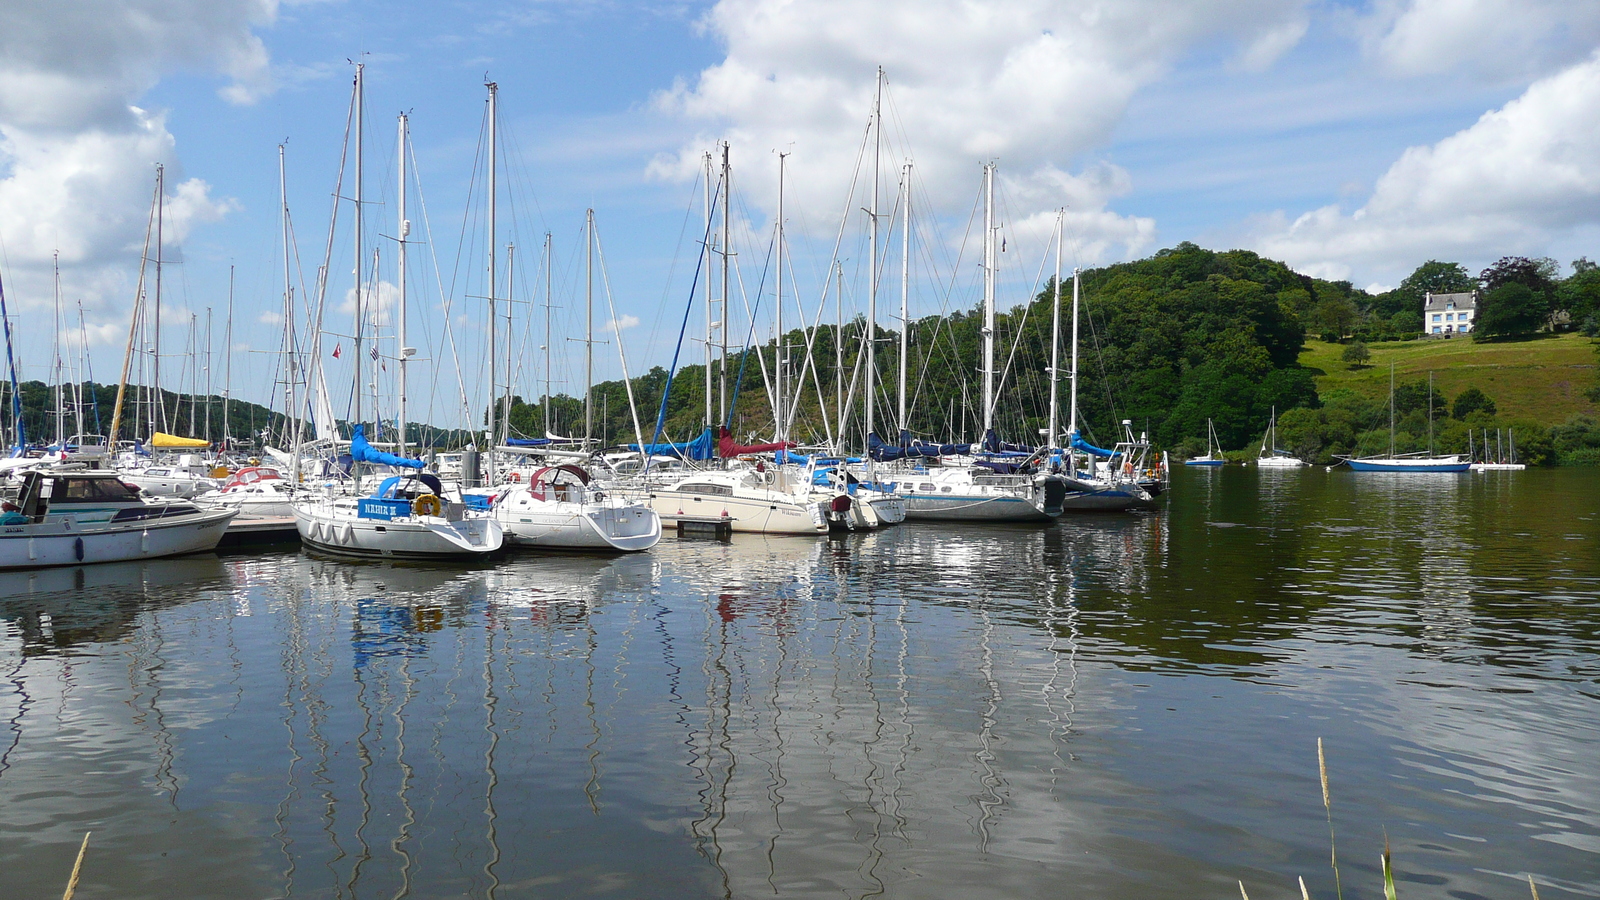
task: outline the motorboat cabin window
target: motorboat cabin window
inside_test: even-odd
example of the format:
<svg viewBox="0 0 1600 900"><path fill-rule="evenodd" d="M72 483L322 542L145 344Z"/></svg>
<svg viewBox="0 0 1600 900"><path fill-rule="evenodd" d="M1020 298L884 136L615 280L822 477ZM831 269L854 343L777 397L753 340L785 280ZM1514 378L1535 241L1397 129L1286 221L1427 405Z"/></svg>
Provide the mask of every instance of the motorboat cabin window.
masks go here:
<svg viewBox="0 0 1600 900"><path fill-rule="evenodd" d="M949 486L945 486L939 490L943 493L951 493L953 489Z"/></svg>
<svg viewBox="0 0 1600 900"><path fill-rule="evenodd" d="M917 489L924 492L933 492L936 490L936 486L932 483L922 483L918 485Z"/></svg>
<svg viewBox="0 0 1600 900"><path fill-rule="evenodd" d="M687 484L678 489L686 493L720 496L732 496L732 490L730 486L705 483L697 483L695 484Z"/></svg>
<svg viewBox="0 0 1600 900"><path fill-rule="evenodd" d="M51 496L53 503L93 502L116 501L125 502L139 500L138 490L113 478L59 478Z"/></svg>

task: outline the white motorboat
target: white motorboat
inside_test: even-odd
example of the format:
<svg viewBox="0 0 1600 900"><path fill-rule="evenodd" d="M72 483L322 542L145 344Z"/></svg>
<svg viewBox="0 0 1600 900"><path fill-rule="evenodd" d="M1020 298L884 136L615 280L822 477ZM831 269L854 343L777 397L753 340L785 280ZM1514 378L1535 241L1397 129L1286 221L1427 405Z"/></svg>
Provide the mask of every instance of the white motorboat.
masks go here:
<svg viewBox="0 0 1600 900"><path fill-rule="evenodd" d="M120 471L121 479L151 496L190 499L200 494L219 489L220 483L211 476L212 468L196 455L183 453L173 463L152 463L143 467L124 469Z"/></svg>
<svg viewBox="0 0 1600 900"><path fill-rule="evenodd" d="M469 513L464 500L447 495L439 479L432 474L419 473L405 476L390 476L373 495L357 496L327 494L294 501L293 514L302 542L310 548L337 555L389 559L456 559L485 557L502 549L503 530L499 522L487 514Z"/></svg>
<svg viewBox="0 0 1600 900"><path fill-rule="evenodd" d="M215 508L233 509L249 517L284 517L293 515L294 493L289 483L277 470L268 467L250 466L235 471L220 488L195 496L194 501L200 505Z"/></svg>
<svg viewBox="0 0 1600 900"><path fill-rule="evenodd" d="M144 559L213 550L236 512L229 510L206 510L182 502L148 502L110 471L23 471L16 509L0 513L0 569L19 569Z"/></svg>
<svg viewBox="0 0 1600 900"><path fill-rule="evenodd" d="M524 481L500 487L492 502L493 514L513 544L543 548L633 552L648 549L659 542L662 530L661 518L653 508L593 489L588 472L576 466L561 465L539 468Z"/></svg>

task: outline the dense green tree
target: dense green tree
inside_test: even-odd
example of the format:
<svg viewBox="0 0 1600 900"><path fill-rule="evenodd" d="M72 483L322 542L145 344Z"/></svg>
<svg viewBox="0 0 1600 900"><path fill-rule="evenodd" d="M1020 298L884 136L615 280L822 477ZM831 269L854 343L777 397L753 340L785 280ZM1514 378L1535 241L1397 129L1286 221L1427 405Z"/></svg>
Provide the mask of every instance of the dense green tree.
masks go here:
<svg viewBox="0 0 1600 900"><path fill-rule="evenodd" d="M1549 298L1544 292L1535 290L1520 281L1503 281L1496 287L1487 291L1482 295L1473 329L1474 339L1480 341L1491 340L1495 338L1531 334L1546 324L1550 311Z"/></svg>
<svg viewBox="0 0 1600 900"><path fill-rule="evenodd" d="M1426 416L1430 406L1436 419L1448 414L1448 402L1443 394L1435 387L1431 387L1425 379L1412 382L1404 382L1397 385L1394 391L1394 409L1397 417L1404 417L1413 412L1421 412L1423 416L1422 421L1427 422Z"/></svg>
<svg viewBox="0 0 1600 900"><path fill-rule="evenodd" d="M1554 308L1566 312L1570 317L1571 321L1580 325L1600 312L1600 269L1585 259L1574 261L1575 273L1558 284L1555 290ZM1580 263L1586 264L1586 268L1577 268Z"/></svg>
<svg viewBox="0 0 1600 900"><path fill-rule="evenodd" d="M1370 351L1365 342L1356 339L1346 347L1341 355L1342 360L1353 365L1363 365L1367 363L1371 355Z"/></svg>
<svg viewBox="0 0 1600 900"><path fill-rule="evenodd" d="M1496 403L1475 386L1466 389L1457 395L1452 407L1452 417L1458 420L1462 420L1472 413L1480 412L1492 416L1497 412Z"/></svg>

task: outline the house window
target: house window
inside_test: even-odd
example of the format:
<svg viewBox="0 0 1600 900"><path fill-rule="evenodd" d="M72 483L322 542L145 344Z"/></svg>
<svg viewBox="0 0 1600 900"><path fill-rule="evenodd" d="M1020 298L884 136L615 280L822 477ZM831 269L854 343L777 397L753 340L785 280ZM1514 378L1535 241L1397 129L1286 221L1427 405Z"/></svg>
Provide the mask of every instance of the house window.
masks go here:
<svg viewBox="0 0 1600 900"><path fill-rule="evenodd" d="M1454 315L1451 313L1445 313L1445 321L1449 322L1454 320Z"/></svg>
<svg viewBox="0 0 1600 900"><path fill-rule="evenodd" d="M1441 314L1433 314L1433 322L1441 322Z"/></svg>
<svg viewBox="0 0 1600 900"><path fill-rule="evenodd" d="M1432 333L1437 333L1435 334L1441 333L1441 326L1436 325L1432 327Z"/></svg>

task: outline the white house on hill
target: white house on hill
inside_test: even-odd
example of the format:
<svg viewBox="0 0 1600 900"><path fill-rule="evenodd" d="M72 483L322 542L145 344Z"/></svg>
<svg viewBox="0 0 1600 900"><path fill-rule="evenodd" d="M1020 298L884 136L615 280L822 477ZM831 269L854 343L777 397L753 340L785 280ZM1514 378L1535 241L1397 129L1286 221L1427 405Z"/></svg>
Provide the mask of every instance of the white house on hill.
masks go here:
<svg viewBox="0 0 1600 900"><path fill-rule="evenodd" d="M1479 292L1474 292L1425 294L1423 335L1430 337L1449 337L1454 334L1470 332L1475 318Z"/></svg>

